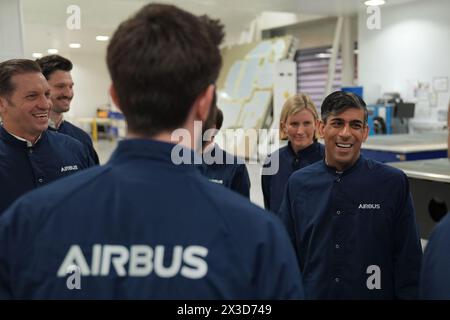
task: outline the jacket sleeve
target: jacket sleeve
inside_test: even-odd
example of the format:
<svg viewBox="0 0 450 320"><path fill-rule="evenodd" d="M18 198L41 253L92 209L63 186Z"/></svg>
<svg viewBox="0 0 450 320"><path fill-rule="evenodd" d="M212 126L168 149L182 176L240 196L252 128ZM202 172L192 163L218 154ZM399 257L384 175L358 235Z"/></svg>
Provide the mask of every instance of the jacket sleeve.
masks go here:
<svg viewBox="0 0 450 320"><path fill-rule="evenodd" d="M297 245L297 241L295 229L295 224L293 216L295 213L293 209L294 207L293 199L291 199L292 190L291 179L289 179L288 182L279 211L275 214L280 218L286 229L293 245L296 252L298 251Z"/></svg>
<svg viewBox="0 0 450 320"><path fill-rule="evenodd" d="M82 169L86 169L88 168L96 165L95 159L93 158L92 151L95 153L95 157L96 156L98 155L94 152L96 151L90 148L92 147L86 145L82 145L83 149L83 153L85 161L85 168Z"/></svg>
<svg viewBox="0 0 450 320"><path fill-rule="evenodd" d="M450 216L449 214L436 226L431 235L425 251L421 272L420 285L420 299L430 299L434 300L441 299L450 300L450 288L449 284L450 278L450 256L448 253L450 246Z"/></svg>
<svg viewBox="0 0 450 320"><path fill-rule="evenodd" d="M93 161L94 165L98 165L100 164L99 162L99 158L97 153L92 144L91 143L88 147L89 151L89 154L91 158Z"/></svg>
<svg viewBox="0 0 450 320"><path fill-rule="evenodd" d="M12 297L10 285L10 259L8 256L8 251L9 253L8 246L9 242L6 224L4 218L0 218L0 300L11 299Z"/></svg>
<svg viewBox="0 0 450 320"><path fill-rule="evenodd" d="M231 189L236 191L249 199L250 199L250 181L248 172L245 164L240 164L237 168L231 184Z"/></svg>
<svg viewBox="0 0 450 320"><path fill-rule="evenodd" d="M269 226L270 230L264 242L264 245L260 245L258 255L262 260L257 264L261 265L255 275L255 280L259 285L260 298L265 299L305 299L305 295L301 273L296 262L296 256L285 230L279 221L271 221L276 222Z"/></svg>
<svg viewBox="0 0 450 320"><path fill-rule="evenodd" d="M415 216L415 213L409 188L409 184L406 175L402 174L401 188L397 205L398 210L394 222L395 245L394 248L394 275L396 298L401 299L418 299L419 278L422 259L422 252L418 229Z"/></svg>
<svg viewBox="0 0 450 320"><path fill-rule="evenodd" d="M262 191L264 200L264 206L266 210L270 210L270 187L272 175L267 174L266 169L268 165L268 159L266 159L264 165L262 169L261 182Z"/></svg>

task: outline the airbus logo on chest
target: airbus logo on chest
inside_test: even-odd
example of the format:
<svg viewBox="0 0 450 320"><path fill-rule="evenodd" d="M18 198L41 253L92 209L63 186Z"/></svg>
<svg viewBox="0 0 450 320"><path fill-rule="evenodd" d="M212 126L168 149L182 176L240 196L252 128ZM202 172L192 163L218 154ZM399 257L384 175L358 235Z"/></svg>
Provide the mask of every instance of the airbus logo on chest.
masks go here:
<svg viewBox="0 0 450 320"><path fill-rule="evenodd" d="M379 204L359 204L358 209L380 209L381 207L381 205Z"/></svg>

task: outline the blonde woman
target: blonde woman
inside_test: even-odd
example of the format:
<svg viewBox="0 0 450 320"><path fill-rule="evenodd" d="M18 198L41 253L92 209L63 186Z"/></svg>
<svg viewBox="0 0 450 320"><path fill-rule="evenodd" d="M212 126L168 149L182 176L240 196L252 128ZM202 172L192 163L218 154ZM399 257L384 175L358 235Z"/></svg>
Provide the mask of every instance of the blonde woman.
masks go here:
<svg viewBox="0 0 450 320"><path fill-rule="evenodd" d="M265 162L262 175L262 186L265 208L273 212L277 212L281 204L288 179L293 172L322 159L324 155L324 147L317 141L319 117L315 106L311 99L308 95L300 93L289 98L285 103L282 110L280 118L280 140L288 140L288 144L271 154ZM275 157L279 157L279 167L278 172L270 176L265 168L270 167L270 161Z"/></svg>

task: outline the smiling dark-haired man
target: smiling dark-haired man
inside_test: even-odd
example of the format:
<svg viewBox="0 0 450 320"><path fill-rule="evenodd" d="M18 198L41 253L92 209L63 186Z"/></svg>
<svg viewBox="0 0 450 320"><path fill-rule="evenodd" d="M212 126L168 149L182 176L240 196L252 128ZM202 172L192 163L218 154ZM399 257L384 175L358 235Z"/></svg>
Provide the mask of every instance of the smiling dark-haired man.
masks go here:
<svg viewBox="0 0 450 320"><path fill-rule="evenodd" d="M94 164L83 145L71 137L63 136L47 131L49 110L51 106L49 85L44 77L38 64L34 61L23 59L14 59L0 63L0 113L3 122L0 127L0 215L13 201L26 192L90 166Z"/></svg>
<svg viewBox="0 0 450 320"><path fill-rule="evenodd" d="M361 144L366 140L368 133L366 105L362 99L354 94L337 91L326 97L321 108L322 120L319 127L319 131L325 142L325 159L296 172L290 178L283 202L278 214L286 225L296 250L304 281L306 297L312 299L414 299L418 297L418 283L422 252L407 177L399 170L363 157L360 153Z"/></svg>
<svg viewBox="0 0 450 320"><path fill-rule="evenodd" d="M50 87L50 98L52 102L52 106L49 113L49 129L64 134L68 135L85 145L90 157L94 160L95 164L99 164L99 159L89 135L84 131L63 118L63 114L70 110L70 104L74 95L74 83L72 79L71 72L73 65L71 61L59 55L49 55L36 60L42 70L43 74L47 80Z"/></svg>

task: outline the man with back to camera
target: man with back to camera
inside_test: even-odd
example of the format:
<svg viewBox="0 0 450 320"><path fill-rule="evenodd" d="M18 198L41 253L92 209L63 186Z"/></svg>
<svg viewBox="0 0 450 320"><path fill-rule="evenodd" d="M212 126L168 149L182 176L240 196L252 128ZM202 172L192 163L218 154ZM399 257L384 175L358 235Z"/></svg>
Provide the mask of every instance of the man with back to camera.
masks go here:
<svg viewBox="0 0 450 320"><path fill-rule="evenodd" d="M149 4L119 26L111 40L107 52L107 62L112 81L110 92L115 103L121 108L128 125L127 139L121 141L108 163L75 176L64 184L56 183L30 194L14 204L0 220L0 297L9 298L214 299L294 299L303 297L301 277L293 249L283 225L274 217L227 189L209 182L195 165L187 163L176 164L172 150L179 146L172 143L172 134L178 128L190 133L191 139L182 141L183 151L195 158L199 133L194 128L194 121L204 122L209 112L221 63L219 45L223 37L221 24L204 16L200 18L171 5ZM74 271L74 264L79 267L79 291L69 277ZM52 203L42 201L52 195ZM26 252L14 249L28 247Z"/></svg>
<svg viewBox="0 0 450 320"><path fill-rule="evenodd" d="M203 150L204 175L211 181L215 183L221 184L226 187L241 194L249 199L250 197L250 181L247 169L245 164L245 160L230 154L221 149L214 141L215 135L221 129L223 121L223 113L220 109L216 108L215 112L210 112L213 116L212 122L208 129L215 132L211 137L210 141L204 146Z"/></svg>
<svg viewBox="0 0 450 320"><path fill-rule="evenodd" d="M88 155L84 146L76 140L66 136L60 137L57 133L47 131L49 110L51 105L49 98L49 86L41 71L39 65L33 61L22 59L14 59L0 63L0 114L2 118L0 129L0 214L17 198L28 191L93 165L93 161Z"/></svg>
<svg viewBox="0 0 450 320"><path fill-rule="evenodd" d="M325 142L325 159L293 173L288 182L288 187L282 204L278 214L286 226L295 248L303 277L306 297L312 299L414 299L418 297L419 272L422 255L415 215L407 178L403 172L384 164L363 157L360 153L361 144L366 140L368 133L366 103L355 94L336 91L327 96L322 104L319 131Z"/></svg>
<svg viewBox="0 0 450 320"><path fill-rule="evenodd" d="M449 275L450 261L449 249L450 243L450 215L447 213L446 215L433 230L426 246L423 261L421 272L420 287L420 298L430 300L450 300L450 279Z"/></svg>
<svg viewBox="0 0 450 320"><path fill-rule="evenodd" d="M94 160L95 164L99 164L99 159L89 135L84 131L63 118L63 113L70 111L70 104L74 94L73 89L74 84L70 73L73 67L73 65L71 61L59 55L49 55L36 60L36 61L40 66L44 75L48 82L50 87L50 97L52 101L52 106L49 115L49 129L71 136L86 146L89 152L90 157Z"/></svg>
<svg viewBox="0 0 450 320"><path fill-rule="evenodd" d="M449 275L450 265L450 256L448 252L450 241L450 227L449 214L447 213L440 223L434 228L426 247L421 271L420 292L420 299L449 300L450 298L450 279ZM448 145L450 148L450 102L449 102L447 119L448 141ZM448 149L448 157L450 160L450 149Z"/></svg>

